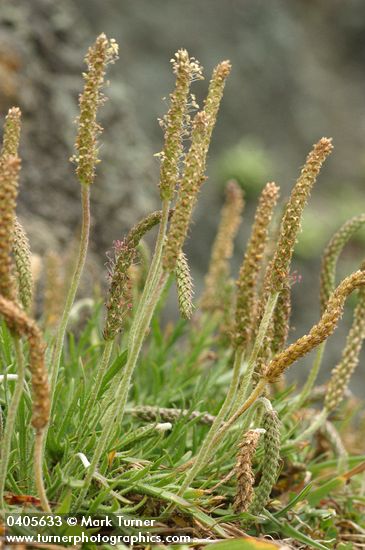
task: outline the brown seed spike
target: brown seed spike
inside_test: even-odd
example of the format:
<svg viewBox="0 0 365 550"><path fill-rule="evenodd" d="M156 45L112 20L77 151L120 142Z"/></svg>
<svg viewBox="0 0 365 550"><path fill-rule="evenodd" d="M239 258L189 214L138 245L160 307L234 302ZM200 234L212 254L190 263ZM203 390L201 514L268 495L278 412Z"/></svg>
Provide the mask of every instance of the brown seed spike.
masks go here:
<svg viewBox="0 0 365 550"><path fill-rule="evenodd" d="M44 304L43 303L44 324L47 329L52 329L57 326L62 314L62 309L64 300L65 286L65 279L62 267L63 261L60 255L53 251L49 251L46 256L45 271Z"/></svg>
<svg viewBox="0 0 365 550"><path fill-rule="evenodd" d="M347 220L332 237L325 249L322 257L322 261L320 283L320 291L321 313L324 311L328 300L335 287L336 269L337 262L340 255L347 242L351 239L355 232L365 225L365 213Z"/></svg>
<svg viewBox="0 0 365 550"><path fill-rule="evenodd" d="M359 363L359 357L365 336L365 285L359 289L358 296L358 302L354 312L352 325L348 334L345 347L342 353L342 357L340 363L333 369L330 380L328 385L324 403L325 409L329 412L337 408L341 403L343 399L350 380ZM364 264L361 268L365 268Z"/></svg>
<svg viewBox="0 0 365 550"><path fill-rule="evenodd" d="M192 134L192 142L185 159L185 169L184 174L180 182L178 198L176 203L175 210L172 215L170 227L167 238L163 260L164 268L169 271L173 271L185 240L189 225L193 208L196 202L199 190L204 179L205 159L205 151L204 140L206 135L208 120L205 111L200 111L194 118Z"/></svg>
<svg viewBox="0 0 365 550"><path fill-rule="evenodd" d="M244 206L243 193L238 184L234 181L228 181L226 188L226 200L221 212L221 216L217 234L212 249L211 257L207 274L205 278L205 289L201 301L201 306L204 311L220 309L225 305L226 297L225 288L230 275L229 262L233 254L233 248L234 242L241 220L241 214Z"/></svg>
<svg viewBox="0 0 365 550"><path fill-rule="evenodd" d="M27 337L29 344L29 366L32 377L33 401L33 409L32 424L38 433L47 425L49 419L50 407L49 389L47 371L45 365L45 345L40 331L35 322L29 318L25 312L13 302L0 295L0 313L4 318L9 327L14 328L18 334Z"/></svg>
<svg viewBox="0 0 365 550"><path fill-rule="evenodd" d="M209 87L208 93L204 105L204 110L206 113L208 121L208 125L205 142L206 153L208 151L213 129L216 121L219 108L223 95L225 84L231 70L231 65L229 61L223 61L217 65L213 72Z"/></svg>
<svg viewBox="0 0 365 550"><path fill-rule="evenodd" d="M126 318L131 308L132 304L131 274L130 269L137 255L137 247L140 241L147 232L160 222L162 215L162 211L157 211L148 215L131 229L125 239L121 241L115 241L114 246L114 258L109 258L108 269L110 282L106 306L107 310L104 332L104 338L111 341L121 329Z"/></svg>
<svg viewBox="0 0 365 550"><path fill-rule="evenodd" d="M269 228L273 213L275 207L279 196L279 187L273 182L269 182L265 187L262 192L257 209L251 235L240 271L237 283L237 300L235 318L235 341L237 346L246 346L250 339L255 323L257 314L256 293L256 288L258 276L261 266L269 232Z"/></svg>
<svg viewBox="0 0 365 550"><path fill-rule="evenodd" d="M308 353L331 335L334 331L338 322L342 315L346 298L356 289L365 285L365 271L359 270L343 280L333 293L328 302L327 307L319 322L313 326L308 335L302 337L292 344L285 350L276 355L265 370L264 377L270 383L275 382L288 367L297 360Z"/></svg>
<svg viewBox="0 0 365 550"><path fill-rule="evenodd" d="M29 242L27 235L23 227L19 221L15 218L13 236L13 253L15 266L19 301L22 305L25 311L29 311L31 307L33 298L33 282L31 266L31 254Z"/></svg>
<svg viewBox="0 0 365 550"><path fill-rule="evenodd" d="M288 281L283 286L283 288L279 295L273 316L272 327L272 333L271 350L272 354L276 354L283 349L286 343L289 331L289 327L291 310L291 287Z"/></svg>
<svg viewBox="0 0 365 550"><path fill-rule="evenodd" d="M180 313L183 318L189 320L192 316L194 307L193 302L193 281L191 276L188 262L185 254L181 252L177 261L175 272L179 306Z"/></svg>
<svg viewBox="0 0 365 550"><path fill-rule="evenodd" d="M9 110L5 120L4 128L3 143L1 153L1 158L4 158L6 156L17 156L18 152L20 136L20 132L21 112L19 108L14 107Z"/></svg>
<svg viewBox="0 0 365 550"><path fill-rule="evenodd" d="M92 184L95 178L95 169L99 161L98 156L98 147L97 136L102 130L97 121L97 114L99 106L103 103L105 99L101 91L104 85L105 74L107 65L114 62L118 56L118 47L113 39L109 40L104 33L98 36L94 45L90 47L85 59L88 69L84 76L85 83L83 92L80 96L79 100L80 114L78 120L78 133L75 146L77 153L71 160L77 164L76 172L81 184L89 185Z"/></svg>
<svg viewBox="0 0 365 550"><path fill-rule="evenodd" d="M18 180L20 168L20 161L17 157L9 156L5 156L0 163L0 294L5 297L11 299L15 298L15 283L12 274L12 266L11 257L13 238L16 202L18 191Z"/></svg>
<svg viewBox="0 0 365 550"><path fill-rule="evenodd" d="M312 188L324 162L333 149L332 140L327 138L322 138L313 148L309 155L288 201L281 224L280 234L273 260L271 271L269 275L271 293L280 292L288 276L295 243L300 229L303 210L307 203Z"/></svg>
<svg viewBox="0 0 365 550"><path fill-rule="evenodd" d="M189 58L188 52L182 49L177 52L173 61L173 69L176 76L175 90L170 96L170 107L168 112L161 122L164 130L164 150L159 155L161 160L160 179L160 194L162 199L170 200L173 196L175 188L179 178L179 163L183 154L183 139L186 135L189 122L188 105L190 85L194 79L202 78L202 70L198 62L193 58Z"/></svg>
<svg viewBox="0 0 365 550"><path fill-rule="evenodd" d="M250 430L245 433L242 441L239 446L239 450L237 457L235 469L237 478L237 488L233 506L236 513L241 513L246 511L249 507L252 501L254 495L253 488L255 480L254 474L252 468L252 462L262 431L257 429L255 430Z"/></svg>

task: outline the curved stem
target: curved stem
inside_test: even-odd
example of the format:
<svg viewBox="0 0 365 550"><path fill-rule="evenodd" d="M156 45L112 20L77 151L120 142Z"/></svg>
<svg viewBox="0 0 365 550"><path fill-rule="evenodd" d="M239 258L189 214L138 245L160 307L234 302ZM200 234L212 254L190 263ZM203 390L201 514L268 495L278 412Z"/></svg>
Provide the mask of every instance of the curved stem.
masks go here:
<svg viewBox="0 0 365 550"><path fill-rule="evenodd" d="M182 485L178 493L179 496L183 495L201 469L205 466L211 456L212 450L222 438L227 430L262 394L266 386L266 381L263 377L247 399L246 398L259 352L263 344L265 336L277 302L278 292L269 297L265 309L256 340L248 362L247 368L237 395L236 402L237 409L227 422L220 426L220 424L225 414L221 414L223 408L225 413L228 412L228 406L233 400L236 393L238 384L240 367L243 355L241 350L238 361L239 365L235 364L235 373L228 391L227 397L201 448L191 468L186 475ZM167 511L171 512L172 507L168 507Z"/></svg>
<svg viewBox="0 0 365 550"><path fill-rule="evenodd" d="M128 397L131 379L143 344L144 338L150 323L154 311L167 280L168 275L161 272L161 261L169 213L169 201L164 200L162 207L162 216L154 254L144 288L134 320L131 327L128 347L129 351L128 359L116 392L114 403L107 409L103 430L96 447L90 466L87 471L83 486L75 503L75 510L79 510L89 487L101 458L109 442L116 421L119 426L123 418Z"/></svg>
<svg viewBox="0 0 365 550"><path fill-rule="evenodd" d="M11 448L11 444L18 408L23 392L25 377L25 364L21 341L19 336L14 336L14 345L18 376L16 381L13 395L9 406L4 433L1 443L0 479L0 507L4 508L4 491Z"/></svg>
<svg viewBox="0 0 365 550"><path fill-rule="evenodd" d="M187 473L178 494L180 497L186 490L192 481L209 460L216 435L222 424L222 422L232 406L234 398L236 394L239 380L241 366L243 358L243 351L239 348L236 352L231 382L225 399L220 410L213 423L201 447L199 452L194 461L191 468ZM171 511L171 508L167 510Z"/></svg>
<svg viewBox="0 0 365 550"><path fill-rule="evenodd" d="M258 383L249 396L242 405L224 424L219 431L217 435L220 438L235 421L247 410L251 407L254 403L263 393L267 384L266 379L262 378ZM218 443L215 440L214 443Z"/></svg>
<svg viewBox="0 0 365 550"><path fill-rule="evenodd" d="M260 398L264 391L267 383L265 379L261 379L255 388L245 402L220 428L215 434L209 446L208 452L206 454L204 463L202 462L201 468L205 466L210 458L213 448L216 448L223 438L228 429L235 423L237 419L249 409ZM192 468L184 482L184 491L187 489L192 481L201 469L196 467L196 463L194 463Z"/></svg>
<svg viewBox="0 0 365 550"><path fill-rule="evenodd" d="M143 310L150 299L152 295L152 290L157 281L157 279L160 267L163 248L168 222L170 202L165 199L162 204L162 214L154 253L152 259L151 265L147 275L144 287L135 316L135 320L129 336L129 348L133 347L135 335L138 331L139 325L143 314Z"/></svg>
<svg viewBox="0 0 365 550"><path fill-rule="evenodd" d="M250 356L248 362L238 393L236 403L237 407L245 401L247 397L253 374L258 355L262 347L264 340L266 334L275 309L279 293L271 294L267 301L264 313L261 321L256 339Z"/></svg>
<svg viewBox="0 0 365 550"><path fill-rule="evenodd" d="M45 490L43 476L43 443L45 433L44 429L36 432L35 438L34 455L34 470L35 482L38 494L41 504L43 510L48 513L52 513Z"/></svg>
<svg viewBox="0 0 365 550"><path fill-rule="evenodd" d="M302 391L298 397L298 401L294 403L295 409L298 410L301 408L310 395L319 373L326 344L326 340L320 344L320 345L317 351L313 366L310 372L307 380L304 386Z"/></svg>
<svg viewBox="0 0 365 550"><path fill-rule="evenodd" d="M53 403L54 393L57 380L64 341L70 313L72 308L79 285L85 262L87 253L90 228L90 190L88 185L81 185L82 214L82 224L78 255L66 300L62 317L56 335L54 347L52 352L50 370L51 405Z"/></svg>

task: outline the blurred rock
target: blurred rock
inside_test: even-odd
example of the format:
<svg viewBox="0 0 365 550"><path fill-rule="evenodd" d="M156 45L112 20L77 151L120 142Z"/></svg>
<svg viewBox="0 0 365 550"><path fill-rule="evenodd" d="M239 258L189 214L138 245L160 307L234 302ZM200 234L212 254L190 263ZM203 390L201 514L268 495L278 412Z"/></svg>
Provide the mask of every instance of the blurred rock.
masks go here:
<svg viewBox="0 0 365 550"><path fill-rule="evenodd" d="M21 141L21 154L23 164L19 210L31 239L34 251L40 252L66 244L78 228L80 221L79 186L69 159L72 153L76 129L74 121L78 113L78 95L83 85L81 73L85 68L83 59L88 47L95 39L95 31L90 27L73 1L33 0L29 2L12 0L3 3L0 15L0 106L2 115L14 104L19 105L23 114L23 127ZM102 266L105 250L111 246L113 240L120 237L139 217L153 208L157 194L154 187L158 167L136 121L129 91L123 79L123 67L112 66L110 71L111 85L105 92L109 99L101 111L100 121L105 129L100 139L102 163L98 166L96 182L92 190L93 229L92 248L100 254Z"/></svg>

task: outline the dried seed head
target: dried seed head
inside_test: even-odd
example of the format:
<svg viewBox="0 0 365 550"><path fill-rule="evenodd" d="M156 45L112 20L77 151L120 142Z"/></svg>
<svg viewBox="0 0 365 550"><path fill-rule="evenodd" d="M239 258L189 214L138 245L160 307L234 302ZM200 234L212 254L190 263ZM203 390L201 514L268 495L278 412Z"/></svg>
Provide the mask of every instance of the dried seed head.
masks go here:
<svg viewBox="0 0 365 550"><path fill-rule="evenodd" d="M276 381L286 369L299 358L305 355L329 337L334 331L338 322L342 315L345 301L349 294L357 288L365 285L365 272L359 270L343 280L333 293L328 302L327 307L318 324L314 325L308 334L300 338L285 350L276 355L266 368L264 375L267 381L271 383Z"/></svg>
<svg viewBox="0 0 365 550"><path fill-rule="evenodd" d="M191 318L193 313L193 283L189 268L188 262L185 255L182 251L179 256L177 261L175 270L176 282L178 294L179 309L182 317L187 320Z"/></svg>
<svg viewBox="0 0 365 550"><path fill-rule="evenodd" d="M292 257L297 236L300 229L303 210L306 205L312 188L320 171L321 167L323 163L331 152L333 148L331 139L322 138L314 147L307 157L306 162L296 183L286 206L281 225L279 238L269 275L271 293L280 292L288 277Z"/></svg>
<svg viewBox="0 0 365 550"><path fill-rule="evenodd" d="M29 366L32 377L33 403L33 407L32 424L37 432L42 431L47 424L49 419L50 408L49 389L47 371L45 365L45 344L41 333L35 322L19 307L14 303L0 295L0 313L11 328L15 327L17 333L27 338L29 343Z"/></svg>
<svg viewBox="0 0 365 550"><path fill-rule="evenodd" d="M79 102L80 114L78 118L78 133L75 145L77 153L70 159L77 164L76 172L81 184L89 185L94 182L96 165L100 162L98 158L98 148L97 135L101 133L102 129L97 122L97 114L99 106L103 103L105 99L101 91L104 85L106 68L109 63L114 63L118 56L118 47L116 43L113 39L108 39L105 34L100 34L93 46L90 47L86 56L85 61L88 67L88 71L83 75L85 81L83 93L79 96Z"/></svg>
<svg viewBox="0 0 365 550"><path fill-rule="evenodd" d="M173 271L185 240L189 225L193 208L196 202L198 192L204 179L205 157L204 140L207 129L207 117L204 111L200 111L194 118L192 134L192 143L184 161L185 167L184 174L179 185L179 191L174 213L172 215L171 222L164 251L163 262L164 268L169 271Z"/></svg>
<svg viewBox="0 0 365 550"><path fill-rule="evenodd" d="M243 439L239 445L239 451L237 455L235 470L237 478L237 487L233 507L236 513L241 513L247 511L253 499L253 489L255 478L252 468L252 462L262 431L263 430L250 430L245 433Z"/></svg>
<svg viewBox="0 0 365 550"><path fill-rule="evenodd" d="M31 263L31 254L29 241L24 229L18 220L15 218L12 253L13 253L16 271L16 276L19 300L26 312L31 308L33 296L33 283Z"/></svg>
<svg viewBox="0 0 365 550"><path fill-rule="evenodd" d="M218 64L216 68L213 71L209 86L208 93L204 105L204 112L206 113L207 121L207 126L204 141L204 160L203 173L205 170L206 156L210 145L212 134L217 118L218 113L224 90L225 84L231 70L231 66L230 62L226 60Z"/></svg>
<svg viewBox="0 0 365 550"><path fill-rule="evenodd" d="M126 318L132 307L132 293L130 273L130 269L137 255L137 247L144 234L160 222L162 214L160 210L149 215L131 229L127 236L123 241L114 241L113 256L108 256L109 261L107 265L109 281L110 281L107 302L106 304L107 312L104 330L104 338L111 341L121 329Z"/></svg>
<svg viewBox="0 0 365 550"><path fill-rule="evenodd" d="M359 229L365 224L365 214L362 214L347 221L333 236L326 247L323 254L321 272L320 291L321 313L323 313L326 307L329 298L335 287L335 277L337 262L340 255L344 247L358 229Z"/></svg>
<svg viewBox="0 0 365 550"><path fill-rule="evenodd" d="M265 431L263 438L264 456L263 465L260 482L254 493L254 497L248 511L252 514L256 515L260 514L269 501L272 489L278 479L280 455L281 437L280 431L281 429L281 423L277 413L274 409L265 411L262 426Z"/></svg>
<svg viewBox="0 0 365 550"><path fill-rule="evenodd" d="M231 63L227 60L218 64L213 71L209 86L208 93L204 105L204 110L206 113L208 120L208 129L205 142L206 150L208 150L213 129L216 121L219 108L223 95L225 84L231 70Z"/></svg>
<svg viewBox="0 0 365 550"><path fill-rule="evenodd" d="M279 188L275 183L269 182L262 191L257 209L251 235L240 271L237 283L237 300L235 318L235 344L241 346L246 346L250 340L252 332L256 322L257 311L257 300L256 293L258 275L262 264L265 248L268 238L270 222L279 196Z"/></svg>
<svg viewBox="0 0 365 550"><path fill-rule="evenodd" d="M18 180L20 168L20 161L17 157L9 156L5 156L0 163L0 294L5 297L11 299L15 298L15 286L12 274L12 267L11 256L13 240L16 200L18 192Z"/></svg>
<svg viewBox="0 0 365 550"><path fill-rule="evenodd" d="M238 184L234 181L228 181L226 188L226 200L221 212L220 222L215 240L213 244L210 262L207 274L205 278L205 287L201 302L202 309L208 311L220 309L225 305L225 296L222 291L230 275L229 261L233 254L234 241L241 221L241 214L244 206L243 193Z"/></svg>
<svg viewBox="0 0 365 550"><path fill-rule="evenodd" d="M360 287L358 294L358 302L354 314L353 322L347 338L345 347L342 354L342 358L339 364L333 369L326 393L324 405L327 411L332 411L340 405L343 399L351 377L359 363L359 357L365 335L365 287ZM365 264L361 267L365 268Z"/></svg>
<svg viewBox="0 0 365 550"><path fill-rule="evenodd" d="M3 138L3 143L0 156L3 158L6 156L11 156L16 157L18 154L19 142L20 138L21 120L21 112L19 108L14 107L9 110L5 120Z"/></svg>
<svg viewBox="0 0 365 550"><path fill-rule="evenodd" d="M194 79L202 78L202 70L198 62L193 58L189 58L187 51L182 49L175 54L175 59L171 60L173 64L173 70L176 76L175 90L170 96L170 107L168 112L164 118L162 124L164 131L164 147L163 152L158 155L161 159L160 180L160 193L162 200L171 200L179 178L179 164L183 154L183 140L188 132L189 122L188 106L190 85Z"/></svg>
<svg viewBox="0 0 365 550"><path fill-rule="evenodd" d="M193 208L196 202L198 192L205 178L206 157L208 152L212 133L215 123L223 93L225 81L230 71L230 63L225 61L218 65L213 73L203 111L198 112L195 116L192 125L190 148L184 159L184 173L180 181L176 207L172 219L163 256L163 265L165 270L172 272L175 268L177 260L185 240L190 222Z"/></svg>
<svg viewBox="0 0 365 550"><path fill-rule="evenodd" d="M62 314L65 290L65 279L63 269L63 261L59 254L52 251L49 251L46 256L45 271L45 279L44 302L43 312L44 316L44 326L51 329L57 326Z"/></svg>

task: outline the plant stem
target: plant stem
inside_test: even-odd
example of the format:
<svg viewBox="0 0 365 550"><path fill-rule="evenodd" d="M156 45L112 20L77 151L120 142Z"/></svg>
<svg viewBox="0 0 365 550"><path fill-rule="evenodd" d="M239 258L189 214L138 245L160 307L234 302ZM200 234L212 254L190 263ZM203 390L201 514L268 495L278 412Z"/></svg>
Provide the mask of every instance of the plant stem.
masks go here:
<svg viewBox="0 0 365 550"><path fill-rule="evenodd" d="M136 335L139 333L142 316L153 294L153 288L157 283L157 279L161 271L161 261L162 253L169 216L169 211L170 202L165 200L162 204L162 214L154 253L146 279L144 287L131 328L129 332L128 347L129 351L133 349L135 342ZM109 407L111 392L109 390L104 401ZM124 370L118 380L118 384L119 386L124 378Z"/></svg>
<svg viewBox="0 0 365 550"><path fill-rule="evenodd" d="M0 507L4 509L4 491L6 480L12 439L18 408L23 392L25 377L25 362L20 337L16 334L14 337L14 346L18 377L16 381L13 395L8 409L4 434L1 443L0 479Z"/></svg>
<svg viewBox="0 0 365 550"><path fill-rule="evenodd" d="M261 379L256 387L252 392L250 396L246 399L258 354L261 348L273 314L278 297L278 293L270 295L266 304L264 313L254 345L247 366L236 400L236 404L238 408L228 421L221 425L222 421L227 413L231 408L236 394L239 381L239 374L244 352L240 349L237 350L235 359L234 372L227 396L217 417L206 437L200 450L190 469L186 475L178 494L179 496L183 495L201 469L205 466L211 456L212 450L222 438L227 430L262 394L266 386L266 379ZM166 512L171 512L172 507L168 507Z"/></svg>
<svg viewBox="0 0 365 550"><path fill-rule="evenodd" d="M266 379L262 378L258 383L249 396L241 406L224 424L221 428L217 434L217 440L213 441L215 445L221 437L234 422L247 410L251 407L258 398L260 398L264 391L267 383Z"/></svg>
<svg viewBox="0 0 365 550"><path fill-rule="evenodd" d="M75 436L76 441L80 438L88 420L91 412L96 403L98 394L100 390L105 373L108 367L113 347L113 339L106 342L101 359L100 365L97 370L97 374L96 378L93 382L93 386L89 396L83 416L81 421L78 427Z"/></svg>
<svg viewBox="0 0 365 550"><path fill-rule="evenodd" d="M152 290L157 281L158 273L160 269L161 260L163 247L168 223L170 202L165 199L162 204L162 214L154 252L141 297L137 309L134 322L129 335L129 349L133 346L135 336L138 332L138 327L141 321L143 311L152 295Z"/></svg>
<svg viewBox="0 0 365 550"><path fill-rule="evenodd" d="M180 496L184 493L198 473L204 466L209 458L215 437L226 415L231 408L236 394L239 380L241 366L243 358L243 349L239 349L236 351L231 382L225 399L220 410L215 419L201 447L199 452L194 461L191 468L187 473L178 494ZM171 507L166 510L171 511Z"/></svg>
<svg viewBox="0 0 365 550"><path fill-rule="evenodd" d="M276 293L269 296L266 304L264 313L261 321L256 339L250 356L248 362L238 393L236 401L236 404L238 408L247 398L248 393L258 355L262 347L270 322L272 318L279 294Z"/></svg>
<svg viewBox="0 0 365 550"><path fill-rule="evenodd" d="M139 356L145 335L151 320L154 310L162 291L167 278L166 274L163 274L160 283L156 287L154 295L151 299L145 310L145 314L140 324L139 331L134 340L134 346L130 351L128 359L123 372L123 376L116 391L114 402L107 413L102 433L97 444L92 460L86 474L83 486L76 501L74 510L79 511L90 484L93 478L101 458L109 442L115 423L119 426L123 418L129 391L131 378Z"/></svg>
<svg viewBox="0 0 365 550"><path fill-rule="evenodd" d="M70 313L72 308L79 285L85 262L87 253L90 228L90 190L89 185L81 185L82 217L82 224L78 255L66 300L62 316L56 335L55 342L51 357L50 374L51 405L53 404L54 394L56 384L59 370L63 346L67 327Z"/></svg>
<svg viewBox="0 0 365 550"><path fill-rule="evenodd" d="M210 457L213 448L221 438L232 423L248 409L251 405L262 393L266 384L265 380L260 381L247 400L240 406L241 402L245 399L248 391L254 369L255 364L276 305L278 294L277 292L269 297L265 309L256 340L236 399L237 411L222 427L221 423L231 406L237 391L240 368L242 362L243 354L242 350L237 350L235 360L234 372L227 396L217 417L206 437L200 450L191 468L185 477L184 481L178 494L180 496L185 492L201 469L205 466Z"/></svg>
<svg viewBox="0 0 365 550"><path fill-rule="evenodd" d="M156 306L167 281L168 277L168 273L161 273L161 258L168 218L168 205L164 204L164 211L167 215L163 216L164 222L161 221L160 229L155 251L155 254L159 260L157 263L153 258L147 279L145 289L148 284L150 295L145 300L141 299L139 310L131 326L130 333L135 335L130 339L128 360L124 368L122 377L116 390L114 402L109 409L106 414L103 430L96 447L90 466L87 471L83 486L75 503L75 510L79 510L93 478L97 467L104 452L108 445L115 424L119 427L123 418L129 392L131 379L142 347L145 336L149 326Z"/></svg>
<svg viewBox="0 0 365 550"><path fill-rule="evenodd" d="M34 470L35 482L37 490L38 495L41 502L42 509L48 513L52 513L52 511L49 504L44 485L42 467L43 469L43 451L45 431L41 430L36 432L35 438L34 455Z"/></svg>
<svg viewBox="0 0 365 550"><path fill-rule="evenodd" d="M257 385L243 405L230 417L228 421L224 423L214 435L211 441L204 458L199 469L196 465L197 461L194 462L192 467L185 479L183 486L185 491L187 490L190 484L199 472L207 463L210 458L212 449L217 447L227 431L241 415L249 409L260 398L266 387L266 380L262 379ZM171 512L171 509L165 510Z"/></svg>
<svg viewBox="0 0 365 550"><path fill-rule="evenodd" d="M313 366L310 372L307 380L304 386L302 391L298 397L298 401L294 405L296 410L299 410L303 405L310 395L317 378L321 365L324 352L325 351L326 341L323 341L320 345L317 351Z"/></svg>

